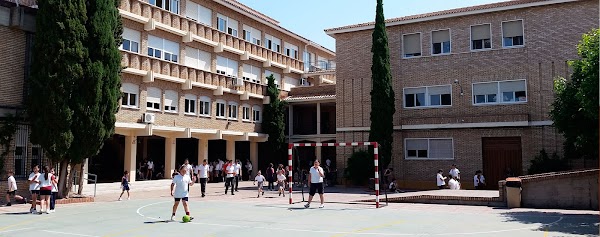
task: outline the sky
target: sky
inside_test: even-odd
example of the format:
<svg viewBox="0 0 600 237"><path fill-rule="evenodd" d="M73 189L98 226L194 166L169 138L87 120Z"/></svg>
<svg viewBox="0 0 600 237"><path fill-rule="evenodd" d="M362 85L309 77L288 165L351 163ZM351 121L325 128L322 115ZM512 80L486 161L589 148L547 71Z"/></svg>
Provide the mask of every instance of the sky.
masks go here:
<svg viewBox="0 0 600 237"><path fill-rule="evenodd" d="M355 24L375 21L376 0L237 0L240 2L280 22L280 26L292 31L331 50L335 51L335 40L323 32L326 29ZM384 15L386 19L418 14L450 9L499 2L507 0L384 0Z"/></svg>

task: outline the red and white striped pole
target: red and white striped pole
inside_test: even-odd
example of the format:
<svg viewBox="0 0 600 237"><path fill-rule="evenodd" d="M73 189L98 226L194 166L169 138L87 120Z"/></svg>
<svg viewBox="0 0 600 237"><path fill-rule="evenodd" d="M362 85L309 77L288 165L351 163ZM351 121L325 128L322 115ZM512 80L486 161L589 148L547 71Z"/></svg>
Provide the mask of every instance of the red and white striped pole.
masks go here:
<svg viewBox="0 0 600 237"><path fill-rule="evenodd" d="M292 204L292 186L293 188L292 181L292 172L293 168L292 159L292 152L293 144L289 143L291 144L288 144L288 165L289 169L288 176L289 194L289 204Z"/></svg>
<svg viewBox="0 0 600 237"><path fill-rule="evenodd" d="M374 179L375 177L375 182L374 187L375 185L376 204L376 208L379 208L379 181L378 162L378 144L376 141L373 146L374 146L374 160L375 174Z"/></svg>

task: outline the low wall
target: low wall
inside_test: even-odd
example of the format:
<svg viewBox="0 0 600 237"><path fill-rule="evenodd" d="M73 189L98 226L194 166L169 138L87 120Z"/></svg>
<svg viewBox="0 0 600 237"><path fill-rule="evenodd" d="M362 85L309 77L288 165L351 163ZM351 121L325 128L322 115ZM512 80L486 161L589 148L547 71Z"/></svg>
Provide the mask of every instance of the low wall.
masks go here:
<svg viewBox="0 0 600 237"><path fill-rule="evenodd" d="M537 175L521 176L522 182L522 207L531 208L575 209L584 210L599 210L598 195L598 185L599 169L588 170L561 172L539 174Z"/></svg>

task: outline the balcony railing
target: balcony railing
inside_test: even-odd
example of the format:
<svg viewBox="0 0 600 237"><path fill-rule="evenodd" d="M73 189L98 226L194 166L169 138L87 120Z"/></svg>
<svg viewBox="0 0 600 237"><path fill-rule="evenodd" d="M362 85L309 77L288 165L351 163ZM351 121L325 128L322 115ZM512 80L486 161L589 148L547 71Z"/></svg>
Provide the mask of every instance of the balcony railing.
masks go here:
<svg viewBox="0 0 600 237"><path fill-rule="evenodd" d="M240 38L231 35L185 17L160 8L150 4L142 0L121 0L121 9L156 21L179 30L188 31L203 38L243 51L247 51L252 54L283 65L288 65L292 68L303 71L305 66L302 61L292 58L280 53L272 51L261 46L253 44Z"/></svg>
<svg viewBox="0 0 600 237"><path fill-rule="evenodd" d="M335 70L336 68L336 62L332 60L320 60L318 61L311 61L307 66L306 70L309 72L317 72L327 70Z"/></svg>
<svg viewBox="0 0 600 237"><path fill-rule="evenodd" d="M246 91L253 94L264 95L266 91L266 86L259 84L246 81L243 81L243 86L236 86L236 80L233 79L224 75L201 70L160 59L136 53L126 51L122 51L122 58L121 63L123 67L147 71L151 71L160 74L186 80L188 79L193 82L233 89L240 91Z"/></svg>

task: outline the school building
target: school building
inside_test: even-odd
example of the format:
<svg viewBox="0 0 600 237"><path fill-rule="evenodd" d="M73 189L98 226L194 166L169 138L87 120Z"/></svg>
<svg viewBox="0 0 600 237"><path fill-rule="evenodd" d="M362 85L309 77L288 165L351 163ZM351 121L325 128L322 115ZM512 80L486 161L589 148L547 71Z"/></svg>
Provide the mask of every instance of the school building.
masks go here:
<svg viewBox="0 0 600 237"><path fill-rule="evenodd" d="M389 19L386 19L396 111L394 118L393 168L400 187L410 189L435 188L435 174L439 168L447 173L453 163L462 171L463 187L473 187L472 178L476 170L482 170L487 179L489 188L497 188L497 181L503 179L505 174L511 172L515 175L525 174L533 158L543 149L561 154L563 138L554 130L549 113L554 98L553 79L557 77L569 78L571 71L567 61L578 58L576 46L584 33L599 26L599 1L587 0L515 0ZM337 72L336 97L336 140L340 142L363 141L368 139L371 83L370 59L374 21L324 30L336 40ZM342 168L354 149L345 147L337 147L337 166Z"/></svg>

